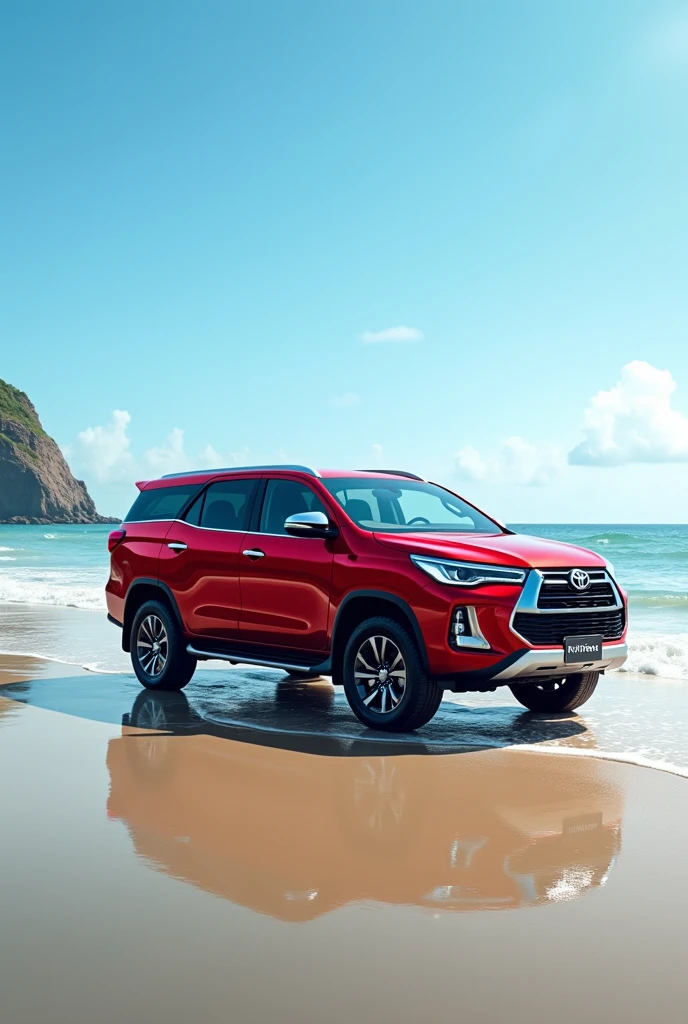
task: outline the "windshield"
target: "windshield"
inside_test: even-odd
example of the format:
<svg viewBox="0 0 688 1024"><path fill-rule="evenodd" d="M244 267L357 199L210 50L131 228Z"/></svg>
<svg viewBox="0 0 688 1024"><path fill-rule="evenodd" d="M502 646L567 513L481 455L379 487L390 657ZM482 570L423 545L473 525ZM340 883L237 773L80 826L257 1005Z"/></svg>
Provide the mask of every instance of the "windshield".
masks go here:
<svg viewBox="0 0 688 1024"><path fill-rule="evenodd" d="M428 532L479 533L499 534L503 532L499 526L462 499L437 485L421 481L379 478L326 478L321 481L355 523L365 530L406 533Z"/></svg>

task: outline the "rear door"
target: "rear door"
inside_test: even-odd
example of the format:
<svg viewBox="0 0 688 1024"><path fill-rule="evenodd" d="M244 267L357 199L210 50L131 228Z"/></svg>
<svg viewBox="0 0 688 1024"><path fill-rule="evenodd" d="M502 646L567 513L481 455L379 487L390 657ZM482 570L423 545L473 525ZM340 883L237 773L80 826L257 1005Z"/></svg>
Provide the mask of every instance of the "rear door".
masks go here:
<svg viewBox="0 0 688 1024"><path fill-rule="evenodd" d="M211 483L190 508L183 522L173 522L160 555L160 577L173 591L187 632L198 636L226 640L236 639L239 631L239 613L241 605L239 574L243 538L248 526L260 476L223 479Z"/></svg>
<svg viewBox="0 0 688 1024"><path fill-rule="evenodd" d="M275 647L322 651L326 647L333 560L333 541L314 537L296 537L288 535L284 529L286 517L300 512L317 511L332 515L309 485L300 480L268 478L266 482L258 526L255 532L247 533L242 540L240 636L242 640Z"/></svg>
<svg viewBox="0 0 688 1024"><path fill-rule="evenodd" d="M159 574L159 556L172 521L198 490L198 484L185 483L177 485L149 486L143 489L137 498L122 525L125 535L124 539L113 553L111 561L111 573L107 586L108 596L108 607L118 621L123 621L125 597L132 581L144 579L158 580Z"/></svg>

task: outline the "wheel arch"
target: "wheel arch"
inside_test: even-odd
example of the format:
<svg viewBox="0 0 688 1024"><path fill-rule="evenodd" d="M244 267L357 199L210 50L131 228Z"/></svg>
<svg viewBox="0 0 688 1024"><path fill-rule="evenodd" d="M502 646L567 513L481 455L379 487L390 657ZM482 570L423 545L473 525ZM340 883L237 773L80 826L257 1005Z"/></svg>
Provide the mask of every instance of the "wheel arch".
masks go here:
<svg viewBox="0 0 688 1024"><path fill-rule="evenodd" d="M342 685L343 656L346 643L354 628L365 619L380 615L391 618L403 626L409 628L417 643L424 669L430 674L426 645L417 617L408 603L392 593L376 590L357 590L347 594L339 605L333 625L331 646L332 676L335 685Z"/></svg>
<svg viewBox="0 0 688 1024"><path fill-rule="evenodd" d="M137 611L146 600L156 600L161 601L167 605L183 632L183 622L174 595L168 586L160 581L152 578L141 578L134 581L129 588L126 595L122 628L122 650L130 652L130 637L132 624Z"/></svg>

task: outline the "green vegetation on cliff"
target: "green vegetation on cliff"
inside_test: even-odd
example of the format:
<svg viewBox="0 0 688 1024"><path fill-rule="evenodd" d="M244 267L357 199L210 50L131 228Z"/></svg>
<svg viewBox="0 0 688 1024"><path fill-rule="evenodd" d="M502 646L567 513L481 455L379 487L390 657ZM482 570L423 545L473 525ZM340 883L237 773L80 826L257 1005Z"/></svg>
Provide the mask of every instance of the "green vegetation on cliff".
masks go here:
<svg viewBox="0 0 688 1024"><path fill-rule="evenodd" d="M0 378L0 416L23 425L41 436L45 436L45 432L42 427L37 414L27 395L23 392L4 381Z"/></svg>
<svg viewBox="0 0 688 1024"><path fill-rule="evenodd" d="M39 462L39 457L37 453L23 442L17 441L0 431L0 439L1 439L13 445L18 450L23 452L35 462Z"/></svg>
<svg viewBox="0 0 688 1024"><path fill-rule="evenodd" d="M99 515L83 481L75 479L58 445L43 429L36 409L26 394L15 387L0 379L0 523L37 524L63 523L70 524L115 522Z"/></svg>

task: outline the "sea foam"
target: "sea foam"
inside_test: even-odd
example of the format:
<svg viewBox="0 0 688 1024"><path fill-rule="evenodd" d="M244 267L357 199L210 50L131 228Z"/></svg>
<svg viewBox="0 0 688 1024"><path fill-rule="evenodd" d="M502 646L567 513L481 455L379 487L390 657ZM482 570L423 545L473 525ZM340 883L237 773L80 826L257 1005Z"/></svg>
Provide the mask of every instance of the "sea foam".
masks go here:
<svg viewBox="0 0 688 1024"><path fill-rule="evenodd" d="M57 573L53 574L43 573L43 579L28 579L18 572L11 574L9 569L0 573L0 603L12 603L56 606L103 610L106 608L104 588L104 581L93 582L82 579L69 580L68 574Z"/></svg>
<svg viewBox="0 0 688 1024"><path fill-rule="evenodd" d="M688 679L688 634L683 633L671 634L662 634L631 632L628 638L629 656L627 661L620 671L676 679Z"/></svg>

